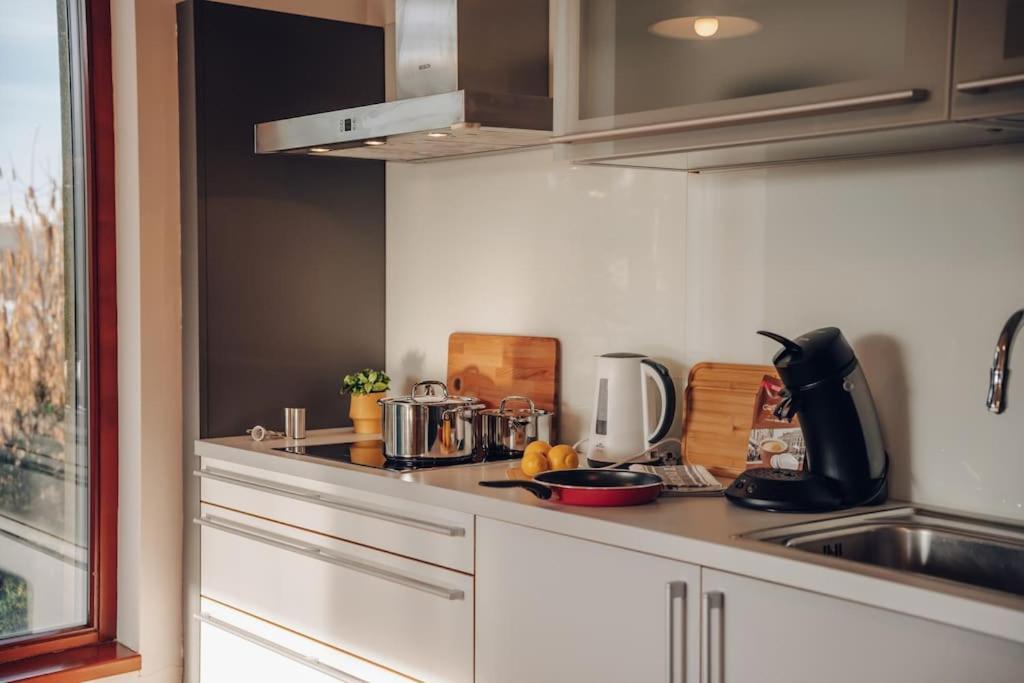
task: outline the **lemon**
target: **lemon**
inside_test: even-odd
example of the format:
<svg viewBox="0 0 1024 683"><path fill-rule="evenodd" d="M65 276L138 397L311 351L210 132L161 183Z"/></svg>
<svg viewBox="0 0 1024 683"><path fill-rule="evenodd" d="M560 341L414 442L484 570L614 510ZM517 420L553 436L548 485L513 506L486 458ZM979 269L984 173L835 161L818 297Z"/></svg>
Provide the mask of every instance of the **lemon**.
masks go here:
<svg viewBox="0 0 1024 683"><path fill-rule="evenodd" d="M552 447L547 454L552 470L576 469L579 465L579 458L572 446L564 444Z"/></svg>
<svg viewBox="0 0 1024 683"><path fill-rule="evenodd" d="M535 449L532 453L528 450L524 454L520 467L524 474L530 477L550 469L550 464L545 454Z"/></svg>
<svg viewBox="0 0 1024 683"><path fill-rule="evenodd" d="M539 441L534 441L528 444L524 452L524 457L532 453L539 453L546 456L551 449L551 445L547 442L538 440Z"/></svg>

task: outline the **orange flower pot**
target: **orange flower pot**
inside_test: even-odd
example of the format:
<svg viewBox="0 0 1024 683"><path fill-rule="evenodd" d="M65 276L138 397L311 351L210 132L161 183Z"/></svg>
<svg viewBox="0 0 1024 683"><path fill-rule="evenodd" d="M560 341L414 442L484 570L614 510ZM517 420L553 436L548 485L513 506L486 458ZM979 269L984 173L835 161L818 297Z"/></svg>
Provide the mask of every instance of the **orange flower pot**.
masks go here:
<svg viewBox="0 0 1024 683"><path fill-rule="evenodd" d="M349 415L353 423L355 434L379 434L381 430L382 407L376 402L381 398L385 397L387 392L382 391L363 395L352 394Z"/></svg>

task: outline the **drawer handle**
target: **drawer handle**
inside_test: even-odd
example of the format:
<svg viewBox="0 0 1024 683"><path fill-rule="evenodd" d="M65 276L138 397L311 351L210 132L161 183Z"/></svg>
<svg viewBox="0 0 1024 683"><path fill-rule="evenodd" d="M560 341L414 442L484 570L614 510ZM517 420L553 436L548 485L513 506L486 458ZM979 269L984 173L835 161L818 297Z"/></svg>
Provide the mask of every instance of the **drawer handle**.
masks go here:
<svg viewBox="0 0 1024 683"><path fill-rule="evenodd" d="M351 503L310 490L296 487L277 485L258 478L210 468L193 471L193 476L209 479L259 491L266 492L308 502L341 511L394 523L450 537L463 537L467 534L464 528L429 522Z"/></svg>
<svg viewBox="0 0 1024 683"><path fill-rule="evenodd" d="M723 630L721 617L724 604L724 594L719 591L709 591L703 593L702 598L701 639L705 649L701 672L702 683L721 682L724 654ZM711 620L713 609L719 611L718 628L711 630ZM719 654L719 658L717 662L713 660L716 642L717 640L717 650Z"/></svg>
<svg viewBox="0 0 1024 683"><path fill-rule="evenodd" d="M927 99L929 91L925 89L909 89L892 92L761 110L651 124L607 130L576 133L552 137L549 141L556 143L594 142L687 131L697 129L776 120L909 103Z"/></svg>
<svg viewBox="0 0 1024 683"><path fill-rule="evenodd" d="M666 583L667 622L666 626L667 636L667 683L681 683L685 680L686 660L686 636L685 632L686 612L686 583L682 581L674 581ZM677 642L681 642L682 654L682 660L677 664L675 660L675 646ZM675 606L677 598L681 604L681 619L677 620L675 616ZM679 624L679 630L677 634L677 624Z"/></svg>
<svg viewBox="0 0 1024 683"><path fill-rule="evenodd" d="M465 596L464 591L430 583L344 555L328 550L319 546L298 541L282 535L209 515L192 520L195 524L235 535L347 569L404 586L450 600L463 600Z"/></svg>
<svg viewBox="0 0 1024 683"><path fill-rule="evenodd" d="M984 94L991 90L1008 88L1020 86L1024 86L1024 73L1023 73L957 83L956 91L968 94Z"/></svg>
<svg viewBox="0 0 1024 683"><path fill-rule="evenodd" d="M323 663L319 659L299 653L224 621L204 613L194 616L195 619L283 657L287 658L345 683L370 683L365 680Z"/></svg>

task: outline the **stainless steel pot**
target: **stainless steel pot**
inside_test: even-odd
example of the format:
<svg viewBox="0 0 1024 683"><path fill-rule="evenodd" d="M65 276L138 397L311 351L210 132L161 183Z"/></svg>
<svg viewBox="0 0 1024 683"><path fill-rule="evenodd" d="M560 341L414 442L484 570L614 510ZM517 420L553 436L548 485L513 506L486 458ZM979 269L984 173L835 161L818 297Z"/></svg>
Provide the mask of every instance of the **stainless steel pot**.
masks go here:
<svg viewBox="0 0 1024 683"><path fill-rule="evenodd" d="M521 454L529 443L538 440L551 442L554 437L553 420L554 416L552 412L537 408L530 398L522 396L508 396L501 400L498 408L480 411L477 416L479 444L484 455L504 456ZM512 408L507 405L514 402L526 403L529 407Z"/></svg>
<svg viewBox="0 0 1024 683"><path fill-rule="evenodd" d="M443 382L428 380L415 384L409 396L382 398L378 402L382 407L382 431L385 457L413 461L457 459L472 456L475 444L473 422L476 411L485 406L472 397L450 396Z"/></svg>

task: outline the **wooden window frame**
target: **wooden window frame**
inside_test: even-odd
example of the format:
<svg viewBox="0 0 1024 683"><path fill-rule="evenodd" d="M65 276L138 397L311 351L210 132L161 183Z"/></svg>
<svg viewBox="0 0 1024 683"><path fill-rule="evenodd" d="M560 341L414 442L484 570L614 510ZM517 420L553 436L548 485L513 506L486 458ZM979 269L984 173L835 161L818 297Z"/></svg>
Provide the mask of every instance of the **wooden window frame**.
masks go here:
<svg viewBox="0 0 1024 683"><path fill-rule="evenodd" d="M114 135L110 0L81 0L79 9L83 14L78 26L81 60L85 199L88 315L88 414L90 546L89 613L86 625L13 639L0 646L0 674L4 674L5 664L60 652L74 660L74 648L112 642L116 638L117 582L118 439L117 372L117 320Z"/></svg>

